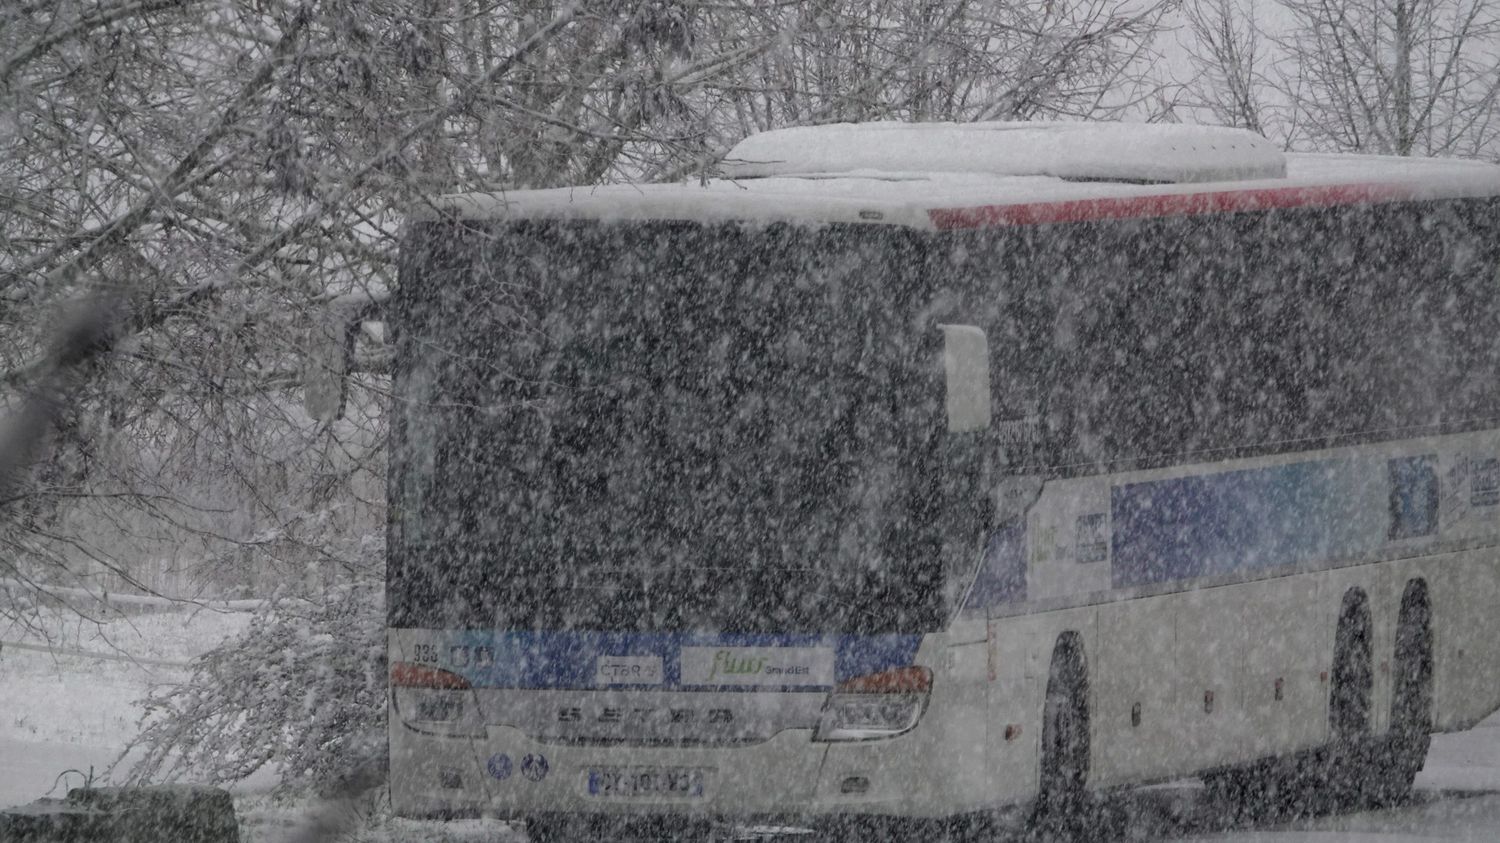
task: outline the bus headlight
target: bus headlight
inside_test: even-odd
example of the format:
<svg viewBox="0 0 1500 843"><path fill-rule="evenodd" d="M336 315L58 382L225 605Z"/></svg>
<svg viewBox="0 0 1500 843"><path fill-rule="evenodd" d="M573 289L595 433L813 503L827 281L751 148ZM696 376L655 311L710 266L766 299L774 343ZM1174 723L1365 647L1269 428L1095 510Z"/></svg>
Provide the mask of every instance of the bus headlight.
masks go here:
<svg viewBox="0 0 1500 843"><path fill-rule="evenodd" d="M840 683L825 704L814 739L821 741L873 740L892 737L909 731L916 726L925 709L931 686L931 671L926 667L910 666L854 678Z"/></svg>
<svg viewBox="0 0 1500 843"><path fill-rule="evenodd" d="M486 730L469 682L462 676L445 670L404 662L398 662L391 665L390 678L391 694L397 716L409 726L418 731L452 737L485 737Z"/></svg>

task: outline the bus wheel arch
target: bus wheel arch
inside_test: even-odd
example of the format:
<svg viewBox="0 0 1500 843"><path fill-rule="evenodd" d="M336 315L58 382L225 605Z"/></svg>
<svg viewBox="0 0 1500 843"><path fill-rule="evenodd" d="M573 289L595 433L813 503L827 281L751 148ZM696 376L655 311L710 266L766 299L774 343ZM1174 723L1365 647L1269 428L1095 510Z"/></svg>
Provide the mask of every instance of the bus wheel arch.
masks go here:
<svg viewBox="0 0 1500 843"><path fill-rule="evenodd" d="M1328 701L1328 740L1323 768L1327 794L1337 806L1356 804L1369 796L1368 784L1376 772L1379 758L1371 735L1374 684L1373 623L1370 600L1364 589L1356 586L1347 590L1343 596L1337 622Z"/></svg>
<svg viewBox="0 0 1500 843"><path fill-rule="evenodd" d="M1370 733L1374 675L1373 660L1373 623L1369 599L1363 588L1354 587L1347 590L1343 597L1337 623L1332 668L1330 672L1329 709L1329 731L1332 742L1357 740Z"/></svg>
<svg viewBox="0 0 1500 843"><path fill-rule="evenodd" d="M1082 635L1075 631L1066 631L1059 635L1053 649L1042 709L1042 724L1038 759L1039 785L1034 820L1041 825L1070 825L1081 821L1086 803L1090 761L1090 732L1088 668Z"/></svg>

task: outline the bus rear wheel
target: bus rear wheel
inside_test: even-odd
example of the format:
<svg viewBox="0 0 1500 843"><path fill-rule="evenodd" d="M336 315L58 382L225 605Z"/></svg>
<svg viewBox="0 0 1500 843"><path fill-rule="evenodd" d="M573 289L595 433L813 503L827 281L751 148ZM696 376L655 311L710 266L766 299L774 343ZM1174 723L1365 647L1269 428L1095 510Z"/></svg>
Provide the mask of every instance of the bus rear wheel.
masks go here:
<svg viewBox="0 0 1500 843"><path fill-rule="evenodd" d="M1044 702L1039 767L1039 789L1032 823L1039 831L1060 833L1064 837L1080 832L1087 824L1088 794L1087 789L1090 761L1090 723L1088 703L1088 678L1081 637L1075 632L1067 632L1060 636L1054 649Z"/></svg>
<svg viewBox="0 0 1500 843"><path fill-rule="evenodd" d="M1433 672L1431 614L1426 583L1420 579L1412 579L1406 586L1401 603L1393 659L1393 692L1391 708L1390 727L1379 748L1379 756L1371 771L1371 796L1377 804L1387 805L1401 801L1409 795L1416 776L1423 766L1431 740L1433 702L1432 695Z"/></svg>

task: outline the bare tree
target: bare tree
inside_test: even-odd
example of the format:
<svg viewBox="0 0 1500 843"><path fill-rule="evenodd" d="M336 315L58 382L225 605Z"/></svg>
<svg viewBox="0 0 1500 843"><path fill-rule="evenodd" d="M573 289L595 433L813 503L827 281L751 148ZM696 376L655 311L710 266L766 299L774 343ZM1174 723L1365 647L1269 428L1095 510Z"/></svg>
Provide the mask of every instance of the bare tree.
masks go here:
<svg viewBox="0 0 1500 843"><path fill-rule="evenodd" d="M1288 58L1281 88L1303 117L1298 126L1299 135L1314 146L1402 155L1495 155L1495 119L1496 98L1500 93L1500 7L1491 0L1289 0L1285 5L1296 23L1277 43Z"/></svg>
<svg viewBox="0 0 1500 843"><path fill-rule="evenodd" d="M38 376L46 312L67 299L102 289L118 305L121 343L59 417L51 448L29 486L9 502L2 540L12 545L7 560L29 560L29 570L0 570L11 579L66 579L103 568L129 585L145 586L121 561L121 542L103 534L139 529L142 540L217 539L230 549L199 541L196 553L244 563L234 546L284 550L294 543L316 557L325 543L298 526L339 520L314 516L362 499L361 530L378 532L380 411L370 398L341 424L317 424L297 410L307 339L330 304L355 298L377 303L387 290L400 208L444 166L420 141L440 135L448 119L573 21L572 6L545 20L445 99L432 97L423 53L407 36L405 5L103 3L9 6L0 68L1 190L0 295L5 301L0 383L21 391ZM329 486L340 476L364 488Z"/></svg>
<svg viewBox="0 0 1500 843"><path fill-rule="evenodd" d="M1269 56L1254 0L1200 0L1184 5L1182 12L1192 47L1189 56L1195 75L1187 84L1191 99L1189 105L1204 108L1217 124L1244 128L1265 135L1270 121L1266 99L1269 87L1265 74Z"/></svg>
<svg viewBox="0 0 1500 843"><path fill-rule="evenodd" d="M1279 0L1262 19L1253 6L1243 7L1235 0L1204 0L1187 7L1197 79L1187 85L1217 119L1252 127L1294 146L1314 149L1408 155L1495 157L1500 154L1500 126L1496 122L1500 83L1500 5L1493 0ZM1272 16L1283 23L1273 28L1264 24Z"/></svg>

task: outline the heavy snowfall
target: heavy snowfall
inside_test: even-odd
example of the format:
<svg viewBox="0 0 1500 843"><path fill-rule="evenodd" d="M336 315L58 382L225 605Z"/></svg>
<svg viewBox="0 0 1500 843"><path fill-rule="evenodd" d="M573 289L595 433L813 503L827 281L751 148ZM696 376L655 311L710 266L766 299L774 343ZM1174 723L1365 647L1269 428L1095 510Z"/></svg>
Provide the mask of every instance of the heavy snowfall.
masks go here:
<svg viewBox="0 0 1500 843"><path fill-rule="evenodd" d="M906 203L916 182L945 191L1104 202L1202 177L1180 158L1130 159L1134 137L1177 138L1179 126L1219 126L1254 134L1257 160L1204 157L1216 180L1285 177L1284 152L1306 184L1366 171L1316 154L1414 158L1500 163L1500 0L366 0L0 0L0 812L85 788L199 784L228 792L240 841L542 840L542 823L495 817L415 818L393 805L390 708L396 620L506 612L515 629L643 632L716 623L746 636L808 631L902 635L972 598L965 584L873 560L898 544L878 518L920 475L872 410L830 436L836 422L919 394L895 363L847 397L830 371L874 371L877 333L905 330L896 310L785 292L864 271L788 235L786 251L733 264L744 284L720 304L678 304L686 269L718 279L716 240L635 233L596 247L583 235L550 253L502 242L495 263L596 265L653 292L618 300L562 278L554 309L538 315L504 298L521 269L476 270L493 295L454 286L421 325L426 341L465 361L476 403L440 396L392 324L405 284L455 273L460 258L412 239L421 222L456 216L471 221L532 201L558 219L620 196L621 219L696 214L737 233L740 213L845 213L853 223L906 224L856 203ZM1488 840L1500 838L1500 714L1434 736L1412 790L1392 799L1242 804L1198 775L1160 776L1088 793L1062 824L976 822L841 829L715 817L662 831L695 839ZM1319 312L1313 304L1254 286L1216 302L1283 327L1218 360L1188 359L1221 328L1191 291L1177 296L1178 317L1137 313L1138 331L1078 368L1100 385L1095 418L1109 388L1165 389L1192 374L1249 385L1230 399L1147 406L1142 420L1077 447L1138 451L1193 419L1203 434L1282 442L1323 437ZM724 579L640 579L641 602L568 603L566 561L607 548L633 561L720 554ZM1499 213L1394 222L1378 262L1487 267ZM422 541L487 541L536 551L526 577L422 572L409 553ZM1090 142L967 158L961 124L1127 124ZM736 145L774 129L875 123L948 125L949 134L894 142L854 127L802 137L798 167L776 146ZM1477 397L1500 379L1500 349L1468 371L1410 373L1412 394ZM977 422L1013 446L1057 431L1038 390L1011 417ZM1433 322L1427 347L1486 346L1473 311L1450 303L1452 323ZM421 478L422 446L464 429L472 440L443 479ZM1264 258L1315 267L1359 258L1328 236ZM1066 346L1098 326L1062 315L1043 341L1023 326L1010 340ZM1391 490L1389 542L1422 537L1422 518ZM799 554L859 561L804 580L774 567ZM759 178L800 181L780 211L743 186ZM713 416L662 372L743 403ZM1491 170L1447 170L1442 189L1474 199ZM587 384L568 418L534 384ZM1175 353L1173 368L1113 377L1121 360ZM554 442L573 481L531 486L549 455ZM419 677L429 691L468 689L438 669ZM1039 286L1057 290L1088 272L1062 265ZM986 383L1021 393L1019 370L988 372ZM988 477L999 501L1042 493ZM1474 464L1464 507L1490 506ZM511 777L511 756L474 765L496 781ZM894 246L877 261L894 277L912 254ZM1368 312L1420 312L1421 292ZM948 369L948 430L964 408ZM1040 708L1025 742L1080 725L1042 726ZM1500 674L1464 679L1496 700ZM1183 239L1208 265L1219 244ZM994 558L1007 552L999 530L980 544ZM1365 337L1364 357L1384 360L1380 337ZM1469 643L1491 665L1500 640ZM407 606L414 581L432 609ZM800 421L768 433L777 410ZM650 262L672 252L672 280Z"/></svg>

